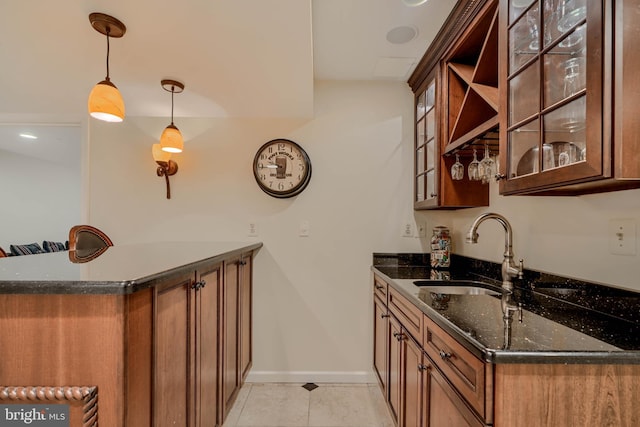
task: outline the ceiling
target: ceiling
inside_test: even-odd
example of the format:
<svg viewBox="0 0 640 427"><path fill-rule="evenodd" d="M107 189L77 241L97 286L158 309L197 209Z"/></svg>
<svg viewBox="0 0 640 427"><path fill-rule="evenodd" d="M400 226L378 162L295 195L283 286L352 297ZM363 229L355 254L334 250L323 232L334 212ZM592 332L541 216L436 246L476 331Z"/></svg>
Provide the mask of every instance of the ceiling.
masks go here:
<svg viewBox="0 0 640 427"><path fill-rule="evenodd" d="M123 94L128 116L162 117L170 115L170 95L161 88L160 81L166 77L185 83L185 92L175 96L175 117L313 117L313 80L387 80L406 81L455 4L455 0L430 0L418 7L408 7L400 0L187 0L180 2L165 0L68 0L56 2L50 0L6 1L0 19L0 52L2 95L0 99L0 125L5 127L22 123L78 123L86 118L87 97L92 87L106 76L106 37L93 29L87 16L92 12L103 12L121 20L128 28L123 38L110 38L110 77ZM411 41L400 44L388 42L387 33L395 27L408 27L418 33Z"/></svg>

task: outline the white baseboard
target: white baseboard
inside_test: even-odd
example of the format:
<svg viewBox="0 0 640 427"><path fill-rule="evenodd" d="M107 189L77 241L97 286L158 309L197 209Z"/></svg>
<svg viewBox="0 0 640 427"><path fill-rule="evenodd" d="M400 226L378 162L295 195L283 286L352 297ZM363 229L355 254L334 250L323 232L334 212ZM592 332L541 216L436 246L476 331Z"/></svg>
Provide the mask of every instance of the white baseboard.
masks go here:
<svg viewBox="0 0 640 427"><path fill-rule="evenodd" d="M253 383L306 383L310 382L317 383L356 383L360 384L377 383L373 372L364 371L342 372L306 371L290 371L286 372L272 371L258 371L252 370L247 374L246 382Z"/></svg>

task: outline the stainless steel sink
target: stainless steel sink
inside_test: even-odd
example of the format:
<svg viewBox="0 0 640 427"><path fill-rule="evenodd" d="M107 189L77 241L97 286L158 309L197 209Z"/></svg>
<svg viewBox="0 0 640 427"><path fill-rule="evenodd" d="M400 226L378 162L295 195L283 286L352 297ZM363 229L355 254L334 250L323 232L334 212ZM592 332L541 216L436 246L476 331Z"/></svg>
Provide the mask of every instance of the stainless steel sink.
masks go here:
<svg viewBox="0 0 640 427"><path fill-rule="evenodd" d="M444 281L430 280L419 280L413 282L415 285L420 287L421 292L430 292L436 294L463 295L500 295L499 291L488 288L487 285L482 282L467 280Z"/></svg>

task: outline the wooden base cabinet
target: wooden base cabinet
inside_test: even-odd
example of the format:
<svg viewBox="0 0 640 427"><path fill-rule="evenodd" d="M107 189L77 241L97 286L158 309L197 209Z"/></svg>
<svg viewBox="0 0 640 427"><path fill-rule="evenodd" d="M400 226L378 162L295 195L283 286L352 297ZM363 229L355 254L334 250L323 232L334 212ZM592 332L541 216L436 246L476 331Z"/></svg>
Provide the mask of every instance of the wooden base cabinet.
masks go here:
<svg viewBox="0 0 640 427"><path fill-rule="evenodd" d="M218 302L222 284L221 263L197 273L195 278L190 274L155 288L154 367L154 426L210 426L218 420L217 408L218 398Z"/></svg>
<svg viewBox="0 0 640 427"><path fill-rule="evenodd" d="M251 366L252 361L251 352L251 318L252 301L251 297L252 275L252 259L251 254L245 254L224 262L225 282L221 298L221 317L222 327L221 354L222 376L220 425L232 407L240 388Z"/></svg>
<svg viewBox="0 0 640 427"><path fill-rule="evenodd" d="M374 367L377 373L388 371L387 389L384 382L380 381L392 418L398 427L476 427L489 425L490 421L483 422L482 415L486 416L485 420L491 420L492 412L485 414L485 389L487 382L484 377L485 373L484 363L460 347L447 335L427 318L406 298L390 286L387 293L389 302L388 308L375 293L374 300ZM443 359L435 362L430 353L438 346L435 357ZM386 327L387 334L384 345L379 345L382 336ZM377 276L373 284L379 287L383 281ZM380 367L384 360L386 366ZM386 355L381 353L386 348Z"/></svg>

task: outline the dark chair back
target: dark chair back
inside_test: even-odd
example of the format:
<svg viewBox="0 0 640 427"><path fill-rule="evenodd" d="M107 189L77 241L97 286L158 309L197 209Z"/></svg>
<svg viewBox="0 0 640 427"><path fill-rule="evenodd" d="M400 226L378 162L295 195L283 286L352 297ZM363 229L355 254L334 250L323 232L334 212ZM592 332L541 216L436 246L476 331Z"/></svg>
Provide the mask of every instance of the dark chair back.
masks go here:
<svg viewBox="0 0 640 427"><path fill-rule="evenodd" d="M94 227L87 225L76 225L71 228L69 234L69 250L71 251L91 249L96 249L113 246L111 239L102 231Z"/></svg>

